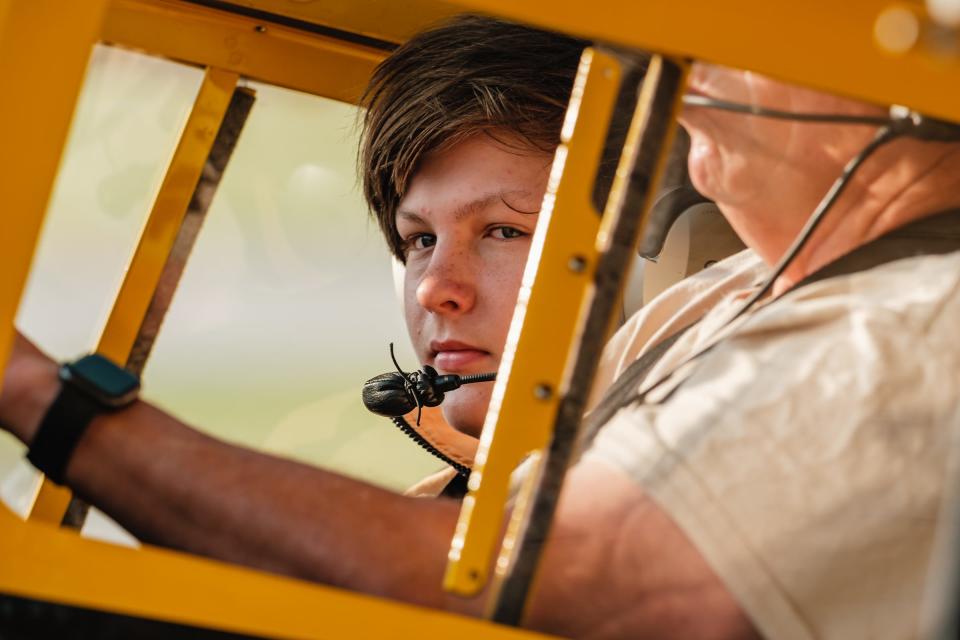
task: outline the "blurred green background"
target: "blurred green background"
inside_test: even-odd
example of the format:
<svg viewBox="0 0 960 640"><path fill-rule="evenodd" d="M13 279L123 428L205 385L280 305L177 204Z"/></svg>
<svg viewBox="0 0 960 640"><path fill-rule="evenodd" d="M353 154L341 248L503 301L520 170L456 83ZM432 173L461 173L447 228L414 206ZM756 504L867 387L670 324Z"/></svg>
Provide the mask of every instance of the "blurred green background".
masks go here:
<svg viewBox="0 0 960 640"><path fill-rule="evenodd" d="M251 82L257 100L213 203L144 374L144 396L193 425L218 437L354 476L399 491L440 465L384 420L366 412L360 401L360 387L367 378L392 368L387 344L396 342L400 363L415 367L391 276L390 256L360 197L356 174L357 110L354 106ZM58 359L73 358L94 348L203 75L202 70L102 45L94 51L18 320L20 328ZM22 459L23 449L8 436L0 434L0 497L22 514L36 486L37 476ZM118 541L126 537L100 514L93 515L84 533Z"/></svg>

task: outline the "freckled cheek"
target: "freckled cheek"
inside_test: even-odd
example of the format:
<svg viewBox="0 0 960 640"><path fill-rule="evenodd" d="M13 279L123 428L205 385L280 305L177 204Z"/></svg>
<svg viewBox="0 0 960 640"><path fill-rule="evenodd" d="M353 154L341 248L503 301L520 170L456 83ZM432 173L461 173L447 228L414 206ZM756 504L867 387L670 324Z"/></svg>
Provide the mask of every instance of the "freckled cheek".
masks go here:
<svg viewBox="0 0 960 640"><path fill-rule="evenodd" d="M496 336L496 341L502 343L506 336L514 310L522 279L527 251L521 250L508 255L503 255L499 261L484 271L483 289L487 302L486 306L490 330L495 330Z"/></svg>
<svg viewBox="0 0 960 640"><path fill-rule="evenodd" d="M518 288L530 248L530 240L523 242L518 241L514 242L488 245L485 251L478 252L476 267L487 274L490 280L495 281L505 290Z"/></svg>

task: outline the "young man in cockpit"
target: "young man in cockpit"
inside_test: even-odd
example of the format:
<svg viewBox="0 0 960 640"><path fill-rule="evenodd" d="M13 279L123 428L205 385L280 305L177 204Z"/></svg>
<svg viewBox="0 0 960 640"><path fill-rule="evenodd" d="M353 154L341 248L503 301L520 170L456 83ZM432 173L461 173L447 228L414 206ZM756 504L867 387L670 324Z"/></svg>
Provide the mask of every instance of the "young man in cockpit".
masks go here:
<svg viewBox="0 0 960 640"><path fill-rule="evenodd" d="M404 310L410 337L420 362L446 373L471 374L497 371L566 109L585 41L488 19L468 16L417 36L377 68L363 100L366 111L360 157L364 194L395 258L404 264ZM467 385L445 396L441 411L427 411L422 424L409 423L448 460L471 465L493 384ZM457 475L449 468L411 489L412 495L434 495ZM605 158L597 179L609 186L615 166L616 158ZM462 481L446 487L451 496L464 489Z"/></svg>
<svg viewBox="0 0 960 640"><path fill-rule="evenodd" d="M584 43L575 39L477 17L463 17L450 24L417 36L377 68L364 98L365 113L360 159L365 196L395 258L404 264L404 311L410 336L420 363L450 374L486 373L497 370L566 108ZM442 408L446 423L431 411L420 425L410 424L446 457L470 466L493 384L465 386L446 396ZM411 491L415 494L434 494L456 475L451 471L434 476Z"/></svg>
<svg viewBox="0 0 960 640"><path fill-rule="evenodd" d="M406 320L419 361L454 374L496 371L519 287L521 275L540 207L584 41L479 17L465 17L438 29L418 35L378 67L366 93L360 170L366 198L394 256L405 265L404 298ZM463 387L444 401L443 408L448 420L464 433L479 435L491 384Z"/></svg>

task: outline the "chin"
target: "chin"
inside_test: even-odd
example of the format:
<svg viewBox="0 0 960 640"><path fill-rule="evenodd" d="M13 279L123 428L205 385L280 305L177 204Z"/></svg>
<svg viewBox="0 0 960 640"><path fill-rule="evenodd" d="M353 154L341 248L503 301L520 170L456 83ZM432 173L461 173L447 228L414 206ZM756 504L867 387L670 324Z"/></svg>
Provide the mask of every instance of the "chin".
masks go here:
<svg viewBox="0 0 960 640"><path fill-rule="evenodd" d="M461 388L446 397L442 405L444 417L450 426L463 433L475 437L479 437L484 423L489 402L489 391L466 388ZM465 395L453 395L462 393Z"/></svg>
<svg viewBox="0 0 960 640"><path fill-rule="evenodd" d="M717 199L716 169L719 162L719 151L713 141L696 132L691 138L691 146L688 158L688 171L690 179L696 190L705 196L713 200Z"/></svg>
<svg viewBox="0 0 960 640"><path fill-rule="evenodd" d="M475 411L465 411L463 408L454 406L448 407L444 405L443 410L444 418L449 425L460 432L478 439L482 430L485 415L482 414L478 416Z"/></svg>
<svg viewBox="0 0 960 640"><path fill-rule="evenodd" d="M688 159L688 171L691 182L697 191L715 202L721 209L740 206L750 201L756 193L756 168L746 163L740 157L726 153L724 148L714 140L704 135L698 135L692 138L691 147Z"/></svg>

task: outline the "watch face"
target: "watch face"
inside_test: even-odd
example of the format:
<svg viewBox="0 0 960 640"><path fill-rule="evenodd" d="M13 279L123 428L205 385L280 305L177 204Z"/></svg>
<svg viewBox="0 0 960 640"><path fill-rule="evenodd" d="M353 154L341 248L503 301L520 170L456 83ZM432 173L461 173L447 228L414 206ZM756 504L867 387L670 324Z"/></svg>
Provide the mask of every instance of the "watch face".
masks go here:
<svg viewBox="0 0 960 640"><path fill-rule="evenodd" d="M92 354L66 365L61 375L68 380L104 404L112 406L121 406L133 400L140 386L139 379L136 375L122 368L103 356L96 354Z"/></svg>

